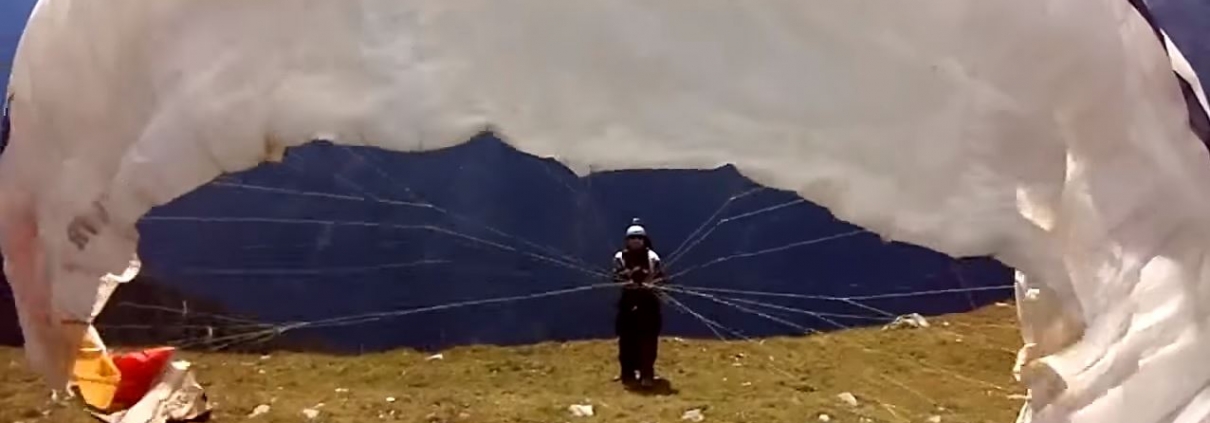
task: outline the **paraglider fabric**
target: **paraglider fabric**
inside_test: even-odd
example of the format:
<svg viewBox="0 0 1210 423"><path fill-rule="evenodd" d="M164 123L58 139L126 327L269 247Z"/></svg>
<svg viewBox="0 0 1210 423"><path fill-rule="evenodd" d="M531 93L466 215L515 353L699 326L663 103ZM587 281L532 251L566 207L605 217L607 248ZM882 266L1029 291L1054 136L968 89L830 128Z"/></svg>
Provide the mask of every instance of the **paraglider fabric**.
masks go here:
<svg viewBox="0 0 1210 423"><path fill-rule="evenodd" d="M44 0L37 5L18 49L11 81L11 136L0 162L0 241L32 364L53 384L64 385L84 330L116 284L97 279L127 267L135 250L139 216L225 173L245 170L315 138L408 152L452 146L489 127L524 152L557 158L574 169L710 168L729 163L760 184L795 192L889 239L914 243L956 256L992 255L1018 269L1018 304L1024 342L1018 374L1032 391L1022 421L1093 423L1193 422L1210 417L1210 319L1206 238L1210 240L1210 156L1195 133L1180 79L1185 79L1205 110L1205 97L1196 78L1174 78L1182 61L1130 4L1121 0L753 1L704 0L576 2L534 0L160 1L95 2Z"/></svg>

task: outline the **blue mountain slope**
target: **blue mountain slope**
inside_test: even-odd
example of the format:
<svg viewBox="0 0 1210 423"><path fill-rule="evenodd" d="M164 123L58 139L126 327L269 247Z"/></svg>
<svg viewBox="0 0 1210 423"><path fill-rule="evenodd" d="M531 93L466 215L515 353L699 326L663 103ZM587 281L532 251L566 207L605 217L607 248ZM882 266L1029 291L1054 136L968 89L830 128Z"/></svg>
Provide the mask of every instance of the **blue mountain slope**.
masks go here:
<svg viewBox="0 0 1210 423"><path fill-rule="evenodd" d="M0 4L0 87L7 87L12 62L18 42L26 22L35 2L34 0L2 0Z"/></svg>
<svg viewBox="0 0 1210 423"><path fill-rule="evenodd" d="M1154 14L1159 23L1182 51L1203 80L1203 85L1210 81L1206 81L1210 72L1210 36L1205 35L1210 31L1210 1L1202 0L1145 0L1145 4Z"/></svg>
<svg viewBox="0 0 1210 423"><path fill-rule="evenodd" d="M990 259L958 261L919 247L881 242L880 238L834 218L825 210L788 193L760 188L730 168L707 171L640 171L597 174L581 179L554 162L525 155L486 135L463 146L424 154L407 154L315 144L291 151L284 163L226 177L153 212L142 224L141 254L148 262L147 274L189 295L214 301L233 311L273 322L307 322L349 318L359 323L318 331L329 344L360 350L404 345L434 347L468 343L506 344L609 336L616 289L606 288L549 297L362 321L354 316L589 286L605 280L592 272L604 272L628 222L637 215L645 219L665 257L688 243L671 268L678 286L843 297L1009 285L1012 272ZM755 308L803 327L827 330L842 326L883 323L891 315L909 312L937 313L959 311L1009 296L1009 290L870 300L859 303L714 294L775 304ZM798 328L693 295L675 294L674 298L716 322L751 336L795 333ZM712 332L696 318L669 305L669 333L688 336L709 336ZM785 307L834 314L817 318L787 311ZM705 223L700 243L684 241Z"/></svg>

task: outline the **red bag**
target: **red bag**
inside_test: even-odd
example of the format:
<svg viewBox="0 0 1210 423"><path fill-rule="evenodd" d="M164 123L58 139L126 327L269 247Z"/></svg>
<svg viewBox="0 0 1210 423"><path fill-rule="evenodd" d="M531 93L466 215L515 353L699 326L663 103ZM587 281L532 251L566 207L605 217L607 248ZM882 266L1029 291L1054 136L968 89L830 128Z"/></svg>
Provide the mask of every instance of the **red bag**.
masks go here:
<svg viewBox="0 0 1210 423"><path fill-rule="evenodd" d="M112 359L121 374L121 378L114 396L113 402L115 406L126 408L134 405L148 393L164 369L171 361L176 349L172 347L160 347L141 351L119 354Z"/></svg>

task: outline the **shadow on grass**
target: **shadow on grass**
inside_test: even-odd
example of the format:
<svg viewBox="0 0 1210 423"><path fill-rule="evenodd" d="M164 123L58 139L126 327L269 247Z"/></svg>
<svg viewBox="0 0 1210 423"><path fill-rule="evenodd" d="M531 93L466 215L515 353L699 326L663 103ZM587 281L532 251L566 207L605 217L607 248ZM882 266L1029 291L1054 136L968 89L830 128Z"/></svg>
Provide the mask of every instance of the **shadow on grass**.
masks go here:
<svg viewBox="0 0 1210 423"><path fill-rule="evenodd" d="M651 386L645 387L635 384L626 386L627 391L638 395L649 396L670 396L678 394L680 392L673 387L672 383L666 379L661 378L655 380Z"/></svg>

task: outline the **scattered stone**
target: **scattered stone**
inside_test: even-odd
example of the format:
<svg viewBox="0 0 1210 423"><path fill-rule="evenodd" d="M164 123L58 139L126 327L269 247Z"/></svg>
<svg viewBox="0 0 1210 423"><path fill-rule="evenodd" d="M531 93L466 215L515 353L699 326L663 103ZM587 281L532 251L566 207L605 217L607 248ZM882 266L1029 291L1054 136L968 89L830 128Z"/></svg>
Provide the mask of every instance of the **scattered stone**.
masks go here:
<svg viewBox="0 0 1210 423"><path fill-rule="evenodd" d="M927 422L930 423L941 423L942 421L942 417L938 415L933 415L928 418Z"/></svg>
<svg viewBox="0 0 1210 423"><path fill-rule="evenodd" d="M820 422L824 422L826 423L831 421L833 419L827 414L821 414L817 417Z"/></svg>
<svg viewBox="0 0 1210 423"><path fill-rule="evenodd" d="M444 355L440 353L427 357L426 360L427 361L443 360L444 359Z"/></svg>
<svg viewBox="0 0 1210 423"><path fill-rule="evenodd" d="M997 307L1010 307L1010 304L1002 302L996 302L995 305Z"/></svg>
<svg viewBox="0 0 1210 423"><path fill-rule="evenodd" d="M335 388L334 392L339 393L348 393L349 391L349 389L345 388Z"/></svg>
<svg viewBox="0 0 1210 423"><path fill-rule="evenodd" d="M752 384L751 382L744 382L740 385L744 387L748 387L752 386Z"/></svg>
<svg viewBox="0 0 1210 423"><path fill-rule="evenodd" d="M575 417L581 418L588 417L592 417L594 414L594 409L592 405L580 404L574 404L568 407L569 412Z"/></svg>
<svg viewBox="0 0 1210 423"><path fill-rule="evenodd" d="M262 355L260 358L260 360L265 361L270 359L271 357L271 355Z"/></svg>
<svg viewBox="0 0 1210 423"><path fill-rule="evenodd" d="M859 406L859 402L855 396L851 393L847 392L842 393L837 395L838 399L851 407L855 407Z"/></svg>
<svg viewBox="0 0 1210 423"><path fill-rule="evenodd" d="M302 409L302 414L309 420L313 420L319 417L320 411L312 408Z"/></svg>
<svg viewBox="0 0 1210 423"><path fill-rule="evenodd" d="M393 403L396 402L396 398L394 397L388 397L384 400L389 403Z"/></svg>
<svg viewBox="0 0 1210 423"><path fill-rule="evenodd" d="M917 313L910 314L904 315L898 317L891 323L883 327L883 330L909 328L926 328L930 327L929 322L921 315Z"/></svg>
<svg viewBox="0 0 1210 423"><path fill-rule="evenodd" d="M681 419L687 421L696 423L704 421L705 417L701 409L692 409L687 411L682 415Z"/></svg>
<svg viewBox="0 0 1210 423"><path fill-rule="evenodd" d="M271 406L266 404L262 404L255 407L251 413L246 417L251 418L255 418L266 414L271 411Z"/></svg>
<svg viewBox="0 0 1210 423"><path fill-rule="evenodd" d="M458 414L459 419L465 420L470 418L471 416L471 414L467 412L462 412Z"/></svg>
<svg viewBox="0 0 1210 423"><path fill-rule="evenodd" d="M1030 398L1026 395L1016 394L1012 394L1007 396L1008 399L1013 400L1027 400Z"/></svg>

